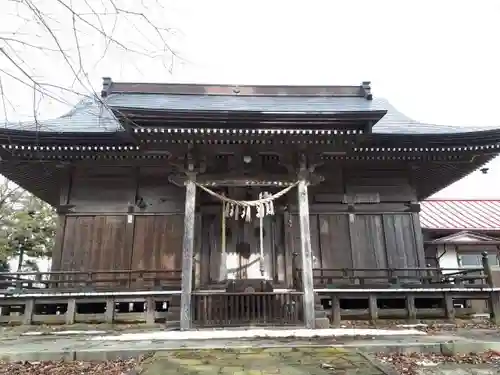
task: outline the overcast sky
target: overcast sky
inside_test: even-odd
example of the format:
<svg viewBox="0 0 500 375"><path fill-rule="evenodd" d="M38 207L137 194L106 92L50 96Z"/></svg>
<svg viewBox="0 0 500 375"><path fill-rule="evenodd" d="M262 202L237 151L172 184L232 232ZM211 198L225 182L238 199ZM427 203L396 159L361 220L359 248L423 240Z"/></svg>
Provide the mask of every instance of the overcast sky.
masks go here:
<svg viewBox="0 0 500 375"><path fill-rule="evenodd" d="M290 0L262 1L196 0L162 1L164 8L154 7L155 2L151 0L148 13L154 21L176 29L166 41L179 55L170 74L170 56L166 53L154 59L110 49L105 57L101 56L105 46L94 31L79 27L81 48L87 69L85 80L98 92L101 88L101 77L110 75L115 81L182 82L257 84L358 84L364 80L371 80L374 95L386 98L400 110L416 120L451 125L500 126L500 119L496 116L500 78L500 55L498 51L500 32L500 0L409 1L403 0L335 1L331 0L302 2ZM458 198L499 198L500 160L491 163L488 175L477 172L439 193L439 197ZM69 87L74 75L57 52L34 52L18 45L18 51L42 80ZM8 119L24 119L32 114L33 95L0 73L5 91L9 99ZM7 16L0 14L0 35L13 30L29 35L30 41L52 43L45 33L33 31L41 26L18 19L18 9L11 8ZM57 35L63 43L74 44L71 31L71 18L60 9L53 8L54 0L38 0L57 22ZM143 46L147 40L155 38L155 32L144 27L135 28L124 19L114 29L114 34ZM37 116L48 117L61 115L68 109L61 101L46 98L34 98L38 106ZM0 67L14 71L0 55ZM66 100L72 103L77 99L67 95ZM90 88L77 87L79 92ZM78 58L73 52L72 61Z"/></svg>

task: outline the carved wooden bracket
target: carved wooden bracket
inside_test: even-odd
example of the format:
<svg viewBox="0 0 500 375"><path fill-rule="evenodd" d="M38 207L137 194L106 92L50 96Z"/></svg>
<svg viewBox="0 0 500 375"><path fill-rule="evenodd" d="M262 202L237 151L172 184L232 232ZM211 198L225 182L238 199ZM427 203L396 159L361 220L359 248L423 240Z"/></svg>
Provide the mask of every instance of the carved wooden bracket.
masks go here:
<svg viewBox="0 0 500 375"><path fill-rule="evenodd" d="M285 167L290 174L310 180L310 181L314 179L317 184L325 179L321 178L317 178L320 176L313 177L315 169L324 163L324 161L321 157L321 154L315 153L289 153L291 154L281 155L280 158L279 163Z"/></svg>
<svg viewBox="0 0 500 375"><path fill-rule="evenodd" d="M193 174L204 173L206 170L206 161L204 157L197 155L191 150L185 154L181 156L176 156L171 158L170 163L173 166L181 173L188 174Z"/></svg>

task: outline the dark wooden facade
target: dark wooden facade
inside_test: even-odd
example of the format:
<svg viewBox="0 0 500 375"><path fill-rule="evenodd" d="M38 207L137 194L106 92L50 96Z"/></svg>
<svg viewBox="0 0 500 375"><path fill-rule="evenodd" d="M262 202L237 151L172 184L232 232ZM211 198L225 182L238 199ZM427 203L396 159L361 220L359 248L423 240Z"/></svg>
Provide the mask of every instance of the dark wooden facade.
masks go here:
<svg viewBox="0 0 500 375"><path fill-rule="evenodd" d="M227 282L228 274L234 279L258 279L260 252L260 221L227 220L223 235L221 203L201 189L202 185L234 199L253 200L263 191L274 193L291 184L294 188L275 202L275 214L263 219L263 271L274 288L300 289L303 293L306 326L314 326L313 289L326 286L316 282L315 275L329 269L414 269L426 266L422 234L419 221L419 201L491 159L500 151L497 131L460 132L443 131L451 136L433 132L428 134L416 123L399 120L371 96L368 82L360 86L308 87L249 87L113 83L105 78L102 99L87 103L86 108L56 120L59 132L1 129L2 149L1 173L57 207L60 225L52 262L52 271L138 270L176 273L180 277L151 283L156 287L182 289L181 305L189 309L192 291L212 290ZM181 309L181 322L191 320L191 314ZM71 128L81 123L89 125L87 131ZM225 253L221 252L223 236L226 244Z"/></svg>
<svg viewBox="0 0 500 375"><path fill-rule="evenodd" d="M170 182L164 168L102 166L90 168L72 168L67 171L67 181L62 189L61 204L71 206L71 211L61 215L60 245L55 249L52 265L53 270L75 271L125 269L181 269L184 204L185 191ZM416 199L408 182L395 171L393 179L384 180L385 186L381 186L381 180L376 176L369 177L369 170L359 170L355 173L365 172L367 176L362 182L339 178L343 174L341 168L332 170L323 183L310 189L310 209L311 242L315 268L391 268L420 267L425 264L417 213L409 212L408 204ZM301 253L296 202L296 192L292 191L282 201L275 216L265 218L265 252L272 257L268 262L272 267L273 281L292 288L292 252ZM196 280L199 286L205 286L220 280L221 212L220 203L210 200L202 190L197 198L199 223L196 234L196 242L201 266L197 270ZM228 221L227 252L237 246L239 235L256 250L258 246L258 219L249 224L242 221ZM356 213L348 213L348 205L343 202L347 192L358 190L380 195L380 203L359 204ZM247 193L248 188L230 188L228 196L233 196ZM247 260L242 254L238 262L243 265ZM135 204L138 198L141 202L142 209Z"/></svg>

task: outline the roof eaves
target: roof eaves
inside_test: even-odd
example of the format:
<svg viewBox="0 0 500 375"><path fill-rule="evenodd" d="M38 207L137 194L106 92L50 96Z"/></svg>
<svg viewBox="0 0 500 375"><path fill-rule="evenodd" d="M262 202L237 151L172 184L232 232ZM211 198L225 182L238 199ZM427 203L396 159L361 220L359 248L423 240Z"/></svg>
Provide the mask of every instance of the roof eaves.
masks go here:
<svg viewBox="0 0 500 375"><path fill-rule="evenodd" d="M373 132L382 135L396 135L427 136L447 134L467 135L486 134L485 132L491 132L496 135L500 133L500 126L496 127L483 127L442 125L420 122L410 118L391 105L389 101L383 98L375 98L374 101L380 106L387 108L387 114L373 127Z"/></svg>
<svg viewBox="0 0 500 375"><path fill-rule="evenodd" d="M9 130L40 132L65 133L67 132L82 133L108 133L112 132L123 131L122 127L112 111L97 98L85 98L77 104L67 113L55 119L19 122L11 122L4 124L3 128Z"/></svg>

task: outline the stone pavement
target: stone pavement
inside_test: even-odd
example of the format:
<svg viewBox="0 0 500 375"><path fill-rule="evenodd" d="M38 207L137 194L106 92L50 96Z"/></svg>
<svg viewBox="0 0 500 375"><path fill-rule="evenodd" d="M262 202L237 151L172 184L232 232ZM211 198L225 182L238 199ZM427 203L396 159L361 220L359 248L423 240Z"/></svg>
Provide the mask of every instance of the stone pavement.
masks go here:
<svg viewBox="0 0 500 375"><path fill-rule="evenodd" d="M478 352L492 350L500 351L500 330L473 329L434 332L428 335L406 336L295 338L228 339L170 340L144 339L143 333L165 331L163 327L130 327L117 331L115 327L99 326L85 332L55 332L54 328L36 327L37 335L28 335L25 328L0 328L0 361L51 361L68 360L91 361L136 357L147 354L156 353L148 359L145 375L175 374L266 374L338 374L345 375L358 374L373 375L377 374L406 375L491 375L500 373L490 365L439 364L432 366L417 366L408 371L389 369L392 365L382 365L381 369L374 365L368 353L431 353ZM91 338L102 334L115 335L137 333L143 338L128 341L117 341L95 340ZM61 327L57 330L62 330L70 327Z"/></svg>
<svg viewBox="0 0 500 375"><path fill-rule="evenodd" d="M268 349L248 349L204 350L197 351L185 350L158 352L144 363L141 375L173 375L194 374L213 375L217 374L240 375L246 374L251 375L281 374L288 375L325 375L330 374L355 375L382 375L387 374L366 357L353 351L334 348L270 348Z"/></svg>

